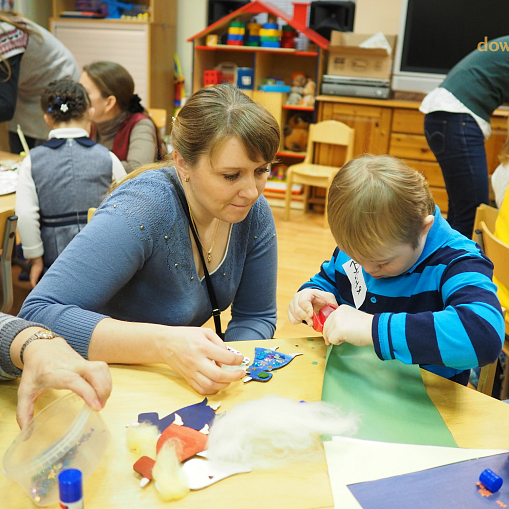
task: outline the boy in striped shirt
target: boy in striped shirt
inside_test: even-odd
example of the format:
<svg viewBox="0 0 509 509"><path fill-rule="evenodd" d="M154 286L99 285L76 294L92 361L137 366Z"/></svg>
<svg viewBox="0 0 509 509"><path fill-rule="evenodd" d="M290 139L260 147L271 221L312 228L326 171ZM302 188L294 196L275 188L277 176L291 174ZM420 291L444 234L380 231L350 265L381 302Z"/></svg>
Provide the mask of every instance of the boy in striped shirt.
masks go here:
<svg viewBox="0 0 509 509"><path fill-rule="evenodd" d="M323 333L326 344L350 343L359 346L373 345L380 360L397 359L408 364L418 364L423 368L464 385L468 382L470 368L486 365L496 360L501 350L504 336L504 322L501 308L492 279L493 265L484 255L478 245L450 227L435 204L425 178L398 159L388 155L376 156L367 154L350 161L338 172L329 190L328 205L329 225L338 246L330 260L323 263L319 272L300 288L289 305L288 313L290 321L295 324L304 321L312 326L312 314L328 304L340 305L325 322Z"/></svg>

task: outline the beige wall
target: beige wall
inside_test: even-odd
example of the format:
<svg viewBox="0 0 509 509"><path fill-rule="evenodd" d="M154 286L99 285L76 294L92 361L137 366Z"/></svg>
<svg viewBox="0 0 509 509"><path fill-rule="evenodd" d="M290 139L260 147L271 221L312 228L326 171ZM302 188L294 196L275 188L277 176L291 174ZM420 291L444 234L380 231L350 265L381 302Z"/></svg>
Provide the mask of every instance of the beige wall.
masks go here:
<svg viewBox="0 0 509 509"><path fill-rule="evenodd" d="M357 0L355 17L354 32L358 33L369 34L381 31L386 34L391 35L398 34L399 28L400 18L401 0Z"/></svg>

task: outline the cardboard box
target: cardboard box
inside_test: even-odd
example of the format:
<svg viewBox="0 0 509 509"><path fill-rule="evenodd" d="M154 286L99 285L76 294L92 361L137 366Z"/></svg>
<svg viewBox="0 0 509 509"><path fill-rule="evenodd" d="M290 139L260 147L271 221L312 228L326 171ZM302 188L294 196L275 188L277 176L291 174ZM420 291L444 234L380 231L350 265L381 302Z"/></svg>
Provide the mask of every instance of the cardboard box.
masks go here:
<svg viewBox="0 0 509 509"><path fill-rule="evenodd" d="M327 74L332 75L370 78L385 79L390 79L392 71L392 65L395 51L396 35L384 35L390 45L392 50L390 55L386 49L380 48L362 48L358 46L374 34L360 34L332 31L329 52L328 69Z"/></svg>

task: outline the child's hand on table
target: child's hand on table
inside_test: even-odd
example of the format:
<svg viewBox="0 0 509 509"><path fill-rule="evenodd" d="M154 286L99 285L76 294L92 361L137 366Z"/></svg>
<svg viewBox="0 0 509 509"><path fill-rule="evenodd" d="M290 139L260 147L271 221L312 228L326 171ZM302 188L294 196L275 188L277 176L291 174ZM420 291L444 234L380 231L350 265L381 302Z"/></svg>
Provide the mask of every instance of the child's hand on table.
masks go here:
<svg viewBox="0 0 509 509"><path fill-rule="evenodd" d="M335 297L332 293L314 289L305 289L296 293L289 305L288 310L288 315L290 323L294 324L298 324L304 321L310 326L313 326L313 309L317 314L320 309L329 304L333 304L337 306L337 302Z"/></svg>
<svg viewBox="0 0 509 509"><path fill-rule="evenodd" d="M326 345L332 344L337 345L346 342L350 343L356 346L367 346L373 344L372 333L372 327L373 315L360 311L349 305L341 305L334 311L329 316L325 322L323 329L323 335Z"/></svg>

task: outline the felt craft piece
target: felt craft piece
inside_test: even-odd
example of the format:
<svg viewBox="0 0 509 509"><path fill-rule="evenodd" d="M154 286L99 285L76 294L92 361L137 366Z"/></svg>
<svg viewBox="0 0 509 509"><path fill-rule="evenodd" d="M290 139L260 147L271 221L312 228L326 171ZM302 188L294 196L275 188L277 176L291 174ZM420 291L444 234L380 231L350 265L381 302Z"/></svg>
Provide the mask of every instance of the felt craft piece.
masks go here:
<svg viewBox="0 0 509 509"><path fill-rule="evenodd" d="M386 442L457 447L456 443L438 411L426 392L418 365L407 365L397 360L380 361L372 347L357 347L347 343L329 347L322 391L322 400L331 403L339 405L346 411L355 412L363 416L356 438Z"/></svg>
<svg viewBox="0 0 509 509"><path fill-rule="evenodd" d="M331 313L338 308L338 305L330 304L323 307L319 312L318 317L313 309L313 329L318 332L322 333L325 322Z"/></svg>
<svg viewBox="0 0 509 509"><path fill-rule="evenodd" d="M194 490L202 489L230 476L237 474L251 472L250 468L243 465L230 462L211 461L196 458L192 458L183 464L182 469L187 478L187 482L189 489Z"/></svg>
<svg viewBox="0 0 509 509"><path fill-rule="evenodd" d="M509 486L503 485L497 493L492 493L477 484L481 473L484 469L488 468L492 470L505 480L509 479L509 464L508 453L456 463L426 470L378 480L349 485L350 490L364 509L419 509L430 508L465 509L501 508L509 506Z"/></svg>
<svg viewBox="0 0 509 509"><path fill-rule="evenodd" d="M290 362L297 356L304 354L300 353L295 353L287 354L276 352L277 346L272 349L256 347L255 350L255 358L252 365L246 369L248 376L242 380L246 383L253 380L263 382L269 381L273 376L270 371L286 366Z"/></svg>
<svg viewBox="0 0 509 509"><path fill-rule="evenodd" d="M157 412L141 413L138 416L138 423L149 422L158 427L160 433L163 433L165 429L173 423L176 419L175 415L178 414L177 422L179 417L184 426L200 431L206 426L210 426L216 415L214 409L208 405L208 401L206 397L199 403L185 407L175 411L160 419Z"/></svg>
<svg viewBox="0 0 509 509"><path fill-rule="evenodd" d="M161 435L157 443L157 452L158 454L166 440L175 439L181 443L182 447L177 450L177 456L179 461L182 462L207 448L207 435L188 427L177 425L172 423Z"/></svg>
<svg viewBox="0 0 509 509"><path fill-rule="evenodd" d="M143 479L152 480L152 471L155 464L155 460L146 456L143 456L135 462L133 466L133 470L142 475Z"/></svg>

